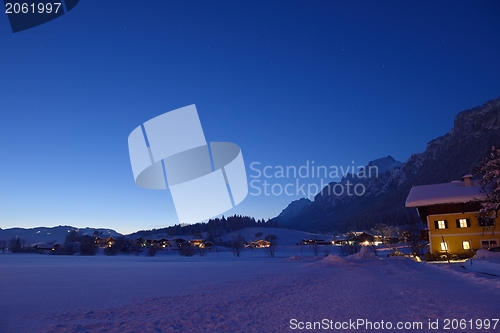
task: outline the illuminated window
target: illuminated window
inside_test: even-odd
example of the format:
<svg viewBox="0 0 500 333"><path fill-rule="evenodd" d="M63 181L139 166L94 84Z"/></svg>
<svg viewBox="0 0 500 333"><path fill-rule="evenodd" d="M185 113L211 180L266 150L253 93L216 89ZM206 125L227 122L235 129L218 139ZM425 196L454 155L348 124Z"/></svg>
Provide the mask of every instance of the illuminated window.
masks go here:
<svg viewBox="0 0 500 333"><path fill-rule="evenodd" d="M457 228L465 228L470 227L470 220L465 218L461 218L456 220Z"/></svg>
<svg viewBox="0 0 500 333"><path fill-rule="evenodd" d="M448 246L447 242L441 242L440 245L441 251L446 251L448 250Z"/></svg>
<svg viewBox="0 0 500 333"><path fill-rule="evenodd" d="M448 225L446 220L437 220L439 221L434 221L435 223L435 229L444 229L448 228Z"/></svg>
<svg viewBox="0 0 500 333"><path fill-rule="evenodd" d="M469 250L471 249L470 245L470 241L463 241L462 244L462 248L465 250Z"/></svg>

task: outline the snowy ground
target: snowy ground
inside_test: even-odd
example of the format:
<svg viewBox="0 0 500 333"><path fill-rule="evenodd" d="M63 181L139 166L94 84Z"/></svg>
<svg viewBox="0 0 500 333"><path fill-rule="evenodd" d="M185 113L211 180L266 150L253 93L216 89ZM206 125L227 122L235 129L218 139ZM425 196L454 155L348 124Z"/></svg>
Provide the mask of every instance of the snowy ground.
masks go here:
<svg viewBox="0 0 500 333"><path fill-rule="evenodd" d="M210 253L204 257L181 257L172 251L155 257L136 256L96 257L0 254L0 332L276 332L313 331L298 328L320 322L325 329L328 325L344 325L347 329L334 331L359 332L389 331L385 329L373 329L377 325L393 325L393 332L480 332L476 325L486 325L486 319L490 320L490 332L500 332L500 322L493 330L494 319L500 317L500 278L463 269L460 264L435 264L417 263L407 258L390 258L378 259L366 254L348 258L331 255L314 259L309 251L302 254L290 248L277 253L277 258L267 258L261 250L246 250L239 259L228 252ZM444 330L447 319L463 319L474 329ZM422 328L396 329L397 322L422 323ZM355 329L349 322L366 320ZM437 321L438 329L429 330L428 325ZM370 321L374 326L370 329L365 321Z"/></svg>

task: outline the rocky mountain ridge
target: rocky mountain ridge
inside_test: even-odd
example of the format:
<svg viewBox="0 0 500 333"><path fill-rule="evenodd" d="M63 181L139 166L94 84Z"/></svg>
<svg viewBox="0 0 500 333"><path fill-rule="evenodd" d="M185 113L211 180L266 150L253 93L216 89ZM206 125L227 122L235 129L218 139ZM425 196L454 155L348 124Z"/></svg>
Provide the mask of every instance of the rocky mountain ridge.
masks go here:
<svg viewBox="0 0 500 333"><path fill-rule="evenodd" d="M382 159L386 168L380 170L378 176L365 179L357 178L353 175L346 176L339 182L330 183L316 196L311 204L304 207L294 215L283 218L281 214L274 219L280 224L293 228L312 232L341 231L356 229L369 229L378 223L395 224L404 224L419 220L414 211L405 208L404 203L411 187L415 185L419 185L448 182L459 179L465 174L474 173L477 166L492 146L500 144L500 97L478 107L460 112L455 118L453 127L448 133L429 142L424 152L414 154L404 163L389 163L388 157L369 162L373 164ZM363 186L365 190L361 196L334 193L335 187L345 184L347 180Z"/></svg>

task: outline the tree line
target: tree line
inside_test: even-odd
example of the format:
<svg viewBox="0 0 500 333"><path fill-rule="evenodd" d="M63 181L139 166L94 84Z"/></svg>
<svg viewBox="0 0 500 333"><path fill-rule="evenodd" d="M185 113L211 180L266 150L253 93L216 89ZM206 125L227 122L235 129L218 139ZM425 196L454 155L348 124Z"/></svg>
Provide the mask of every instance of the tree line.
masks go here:
<svg viewBox="0 0 500 333"><path fill-rule="evenodd" d="M206 240L216 243L220 237L227 233L249 227L269 227L280 228L279 222L268 219L266 222L264 219L259 220L249 216L234 215L228 217L214 218L207 221L188 225L183 225L179 224L163 228L141 231L138 232L134 235L145 237L155 234L166 234L172 237L173 235L184 236L199 236L201 239L201 233L207 233Z"/></svg>

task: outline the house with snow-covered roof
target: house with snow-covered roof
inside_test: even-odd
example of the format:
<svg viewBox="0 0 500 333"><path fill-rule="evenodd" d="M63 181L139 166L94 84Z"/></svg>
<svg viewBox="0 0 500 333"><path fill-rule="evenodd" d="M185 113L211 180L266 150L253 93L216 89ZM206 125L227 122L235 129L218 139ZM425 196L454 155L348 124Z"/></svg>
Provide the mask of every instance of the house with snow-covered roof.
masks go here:
<svg viewBox="0 0 500 333"><path fill-rule="evenodd" d="M265 248L270 247L271 243L269 241L260 239L258 239L256 240L248 243L247 247L254 249Z"/></svg>
<svg viewBox="0 0 500 333"><path fill-rule="evenodd" d="M38 253L42 253L40 254L47 253L53 253L58 251L62 246L60 243L55 243L51 244L47 243L42 243L40 244L35 244L33 247L33 249Z"/></svg>
<svg viewBox="0 0 500 333"><path fill-rule="evenodd" d="M462 181L454 181L449 183L415 186L411 189L406 201L406 208L416 208L419 215L426 226L429 238L430 252L434 259L465 258L473 256L476 250L499 246L500 241L500 231L495 229L496 219L479 219L479 212L481 208L480 202L485 199L485 195L481 190L479 182L471 179L473 175L465 175Z"/></svg>
<svg viewBox="0 0 500 333"><path fill-rule="evenodd" d="M115 242L115 238L111 237L113 236L107 235L95 234L94 237L94 243L99 247L105 248L106 247L111 247Z"/></svg>

